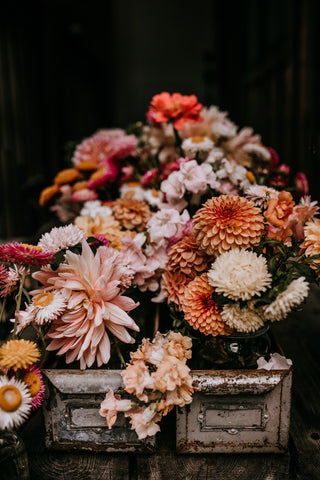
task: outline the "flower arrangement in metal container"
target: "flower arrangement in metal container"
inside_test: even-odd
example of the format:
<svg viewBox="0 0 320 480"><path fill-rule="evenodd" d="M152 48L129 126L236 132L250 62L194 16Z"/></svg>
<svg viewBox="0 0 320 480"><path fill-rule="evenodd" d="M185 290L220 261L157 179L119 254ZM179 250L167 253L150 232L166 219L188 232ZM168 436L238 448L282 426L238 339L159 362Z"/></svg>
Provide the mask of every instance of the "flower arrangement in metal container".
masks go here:
<svg viewBox="0 0 320 480"><path fill-rule="evenodd" d="M176 405L190 403L193 389L189 372L192 339L195 353L203 340L257 332L268 322L282 320L308 296L309 282L318 282L320 259L320 220L316 218L318 207L307 195L307 180L301 172L292 180L289 166L280 164L276 152L262 145L260 137L249 128L238 129L218 107L203 108L195 96L164 92L152 98L145 123L137 122L126 131L119 129L102 129L75 146L69 167L58 173L52 184L41 192L40 204L50 206L64 226L55 227L39 239L36 252L49 252L51 256L32 276L39 284L30 294L30 301L23 310L17 303L13 336L21 335L27 326L35 325L45 338L46 349L64 357L67 363L79 362L81 369L112 364L113 351L119 353L120 345L142 340L142 344L135 353L128 351L126 361L122 358L125 398L121 400L110 391L100 410L112 427L117 411L124 411L140 438L158 431L158 421ZM152 303L168 304L173 321L151 329L157 333L153 341L142 337L151 336L148 321L141 326L133 317L138 308L144 311ZM10 261L4 254L6 246L0 252L0 260ZM139 291L140 307L134 297ZM21 277L22 273L17 265L15 272Z"/></svg>

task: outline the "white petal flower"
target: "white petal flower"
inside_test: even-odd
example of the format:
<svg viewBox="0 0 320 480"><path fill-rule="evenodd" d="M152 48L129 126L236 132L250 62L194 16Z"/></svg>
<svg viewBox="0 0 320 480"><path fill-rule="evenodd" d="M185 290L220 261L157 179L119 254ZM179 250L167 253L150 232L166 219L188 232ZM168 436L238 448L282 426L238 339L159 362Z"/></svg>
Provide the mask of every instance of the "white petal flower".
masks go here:
<svg viewBox="0 0 320 480"><path fill-rule="evenodd" d="M259 185L251 185L245 192L246 197L254 202L255 202L256 205L261 206L266 206L268 202L268 198L278 198L279 192L273 188L267 186Z"/></svg>
<svg viewBox="0 0 320 480"><path fill-rule="evenodd" d="M221 314L222 318L228 326L234 329L239 332L253 332L257 330L264 325L264 321L263 312L262 308L255 309L252 301L247 307L241 308L239 304L228 304L223 307Z"/></svg>
<svg viewBox="0 0 320 480"><path fill-rule="evenodd" d="M266 291L271 284L272 280L272 275L268 272L266 259L262 256L258 256L255 252L235 248L228 251L219 256L213 264L211 268L208 272L208 283L214 287L216 291L231 299L238 300L248 300L256 295L260 296L262 292Z"/></svg>
<svg viewBox="0 0 320 480"><path fill-rule="evenodd" d="M73 246L79 243L86 238L85 233L76 226L71 224L63 227L54 227L50 232L43 234L38 243L38 246L45 250L56 251Z"/></svg>
<svg viewBox="0 0 320 480"><path fill-rule="evenodd" d="M80 212L81 217L82 216L88 216L92 218L93 219L99 214L102 216L108 216L112 214L112 209L109 207L104 205L103 206L101 201L99 200L92 200L84 203L83 207Z"/></svg>
<svg viewBox="0 0 320 480"><path fill-rule="evenodd" d="M23 381L12 378L10 379L5 376L0 376L0 429L10 429L19 426L27 417L31 410L31 405L32 399L27 387Z"/></svg>
<svg viewBox="0 0 320 480"><path fill-rule="evenodd" d="M243 148L244 151L249 154L253 154L265 161L270 161L271 159L271 155L268 149L260 144L254 143L247 143Z"/></svg>
<svg viewBox="0 0 320 480"><path fill-rule="evenodd" d="M264 314L266 319L273 321L278 321L284 319L288 314L291 310L300 305L303 301L308 295L309 290L309 286L308 282L306 282L304 277L300 277L297 279L292 281L286 289L286 290L279 294L275 301L266 307L264 307Z"/></svg>
<svg viewBox="0 0 320 480"><path fill-rule="evenodd" d="M193 136L184 140L181 146L186 156L193 158L198 154L200 154L200 158L202 158L203 154L206 154L211 151L214 146L214 142L207 137L197 136Z"/></svg>
<svg viewBox="0 0 320 480"><path fill-rule="evenodd" d="M63 314L67 307L68 300L62 293L55 291L46 291L48 292L43 292L33 298L32 304L30 307L35 309L34 322L38 325L43 325L43 324L54 320L58 318Z"/></svg>

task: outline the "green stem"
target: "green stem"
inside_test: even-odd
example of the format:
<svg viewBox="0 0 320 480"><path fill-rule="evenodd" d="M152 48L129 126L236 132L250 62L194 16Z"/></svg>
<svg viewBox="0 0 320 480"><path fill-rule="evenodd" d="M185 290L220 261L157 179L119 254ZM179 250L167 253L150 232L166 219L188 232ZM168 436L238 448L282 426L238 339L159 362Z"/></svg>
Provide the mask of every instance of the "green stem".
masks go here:
<svg viewBox="0 0 320 480"><path fill-rule="evenodd" d="M23 294L26 296L28 303L31 303L31 299L28 292L24 287L23 289Z"/></svg>
<svg viewBox="0 0 320 480"><path fill-rule="evenodd" d="M20 279L20 283L19 290L15 298L16 303L15 320L14 327L13 336L14 340L16 337L16 333L18 322L18 314L20 310L23 287L27 272L27 269L24 269Z"/></svg>
<svg viewBox="0 0 320 480"><path fill-rule="evenodd" d="M126 367L126 363L123 356L121 352L118 344L116 340L115 341L115 345L117 353L118 356L120 361L121 367L121 368L125 368Z"/></svg>
<svg viewBox="0 0 320 480"><path fill-rule="evenodd" d="M2 321L3 315L5 310L6 302L7 297L4 297L3 302L1 307L0 318L0 322Z"/></svg>

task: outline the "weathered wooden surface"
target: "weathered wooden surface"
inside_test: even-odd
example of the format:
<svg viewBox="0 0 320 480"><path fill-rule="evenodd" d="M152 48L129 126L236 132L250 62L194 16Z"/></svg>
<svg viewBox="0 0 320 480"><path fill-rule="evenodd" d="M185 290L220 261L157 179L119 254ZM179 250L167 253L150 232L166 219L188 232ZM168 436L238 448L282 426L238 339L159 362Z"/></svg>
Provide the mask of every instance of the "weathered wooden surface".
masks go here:
<svg viewBox="0 0 320 480"><path fill-rule="evenodd" d="M286 320L274 326L273 329L286 354L293 362L293 383L289 454L206 454L188 455L175 453L174 413L170 413L161 423L161 434L158 438L157 454L117 454L82 452L69 453L59 452L46 452L44 448L43 435L43 428L37 414L31 421L25 431L29 453L31 480L93 479L124 480L170 480L174 478L178 480L217 480L221 479L238 480L320 480L320 349L318 343L320 339L320 289L314 288L303 310L292 315Z"/></svg>

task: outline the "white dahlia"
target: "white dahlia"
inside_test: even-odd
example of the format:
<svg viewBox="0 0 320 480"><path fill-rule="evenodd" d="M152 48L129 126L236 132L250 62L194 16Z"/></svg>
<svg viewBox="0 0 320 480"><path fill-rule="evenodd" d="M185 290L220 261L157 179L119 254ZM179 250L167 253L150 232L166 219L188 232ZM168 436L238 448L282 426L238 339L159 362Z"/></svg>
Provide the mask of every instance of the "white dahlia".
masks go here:
<svg viewBox="0 0 320 480"><path fill-rule="evenodd" d="M31 411L31 405L32 399L27 386L23 381L13 378L9 379L7 376L0 376L0 430L5 429L10 429L19 426L27 417Z"/></svg>
<svg viewBox="0 0 320 480"><path fill-rule="evenodd" d="M253 302L250 302L247 307L241 308L238 303L234 304L230 304L224 305L221 313L221 317L228 326L234 329L239 332L253 332L259 329L264 325L264 321L263 312L262 308L256 309L254 306Z"/></svg>
<svg viewBox="0 0 320 480"><path fill-rule="evenodd" d="M55 251L56 252L62 249L68 248L73 246L79 243L86 238L85 233L76 226L71 224L61 227L54 227L50 232L43 234L38 243L38 246L45 250Z"/></svg>
<svg viewBox="0 0 320 480"><path fill-rule="evenodd" d="M300 277L297 279L292 281L286 289L281 293L278 296L273 302L264 308L264 314L266 319L273 321L278 321L284 319L292 309L299 306L308 295L309 290L309 286L308 282L306 282L304 277Z"/></svg>
<svg viewBox="0 0 320 480"><path fill-rule="evenodd" d="M271 284L272 280L272 275L268 272L267 263L265 257L259 256L254 252L236 248L226 252L219 256L213 264L207 274L209 284L213 286L216 292L220 293L229 298L235 300L248 300L256 295L260 296L262 292L266 291Z"/></svg>

